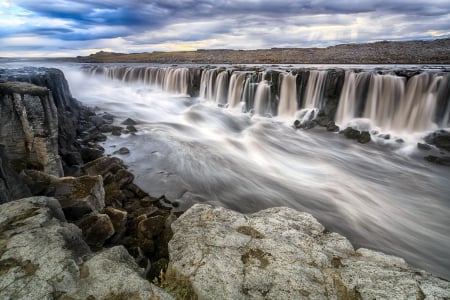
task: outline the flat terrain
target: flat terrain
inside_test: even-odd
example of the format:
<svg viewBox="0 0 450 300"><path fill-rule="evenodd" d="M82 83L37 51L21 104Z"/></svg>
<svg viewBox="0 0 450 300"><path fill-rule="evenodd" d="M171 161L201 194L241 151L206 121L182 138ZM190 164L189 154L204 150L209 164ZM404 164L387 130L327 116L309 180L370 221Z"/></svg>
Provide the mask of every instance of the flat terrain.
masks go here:
<svg viewBox="0 0 450 300"><path fill-rule="evenodd" d="M217 64L221 63L228 64L276 64L280 63L289 64L450 64L450 38L430 41L410 41L398 42L384 41L362 44L345 44L322 48L280 48L249 50L235 50L223 49L171 52L136 53L126 54L122 53L100 52L83 57L76 57L77 62L134 62L180 64Z"/></svg>

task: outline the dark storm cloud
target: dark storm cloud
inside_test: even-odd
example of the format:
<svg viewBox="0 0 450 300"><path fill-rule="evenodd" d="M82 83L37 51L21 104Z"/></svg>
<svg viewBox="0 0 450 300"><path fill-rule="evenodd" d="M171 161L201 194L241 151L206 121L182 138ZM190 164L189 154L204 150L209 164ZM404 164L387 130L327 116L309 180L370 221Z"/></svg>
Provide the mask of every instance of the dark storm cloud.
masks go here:
<svg viewBox="0 0 450 300"><path fill-rule="evenodd" d="M228 47L245 48L268 47L292 47L314 45L326 46L331 44L349 42L361 42L385 39L397 40L439 36L448 36L450 32L450 1L400 0L387 1L351 0L334 1L326 0L287 0L283 1L265 0L258 1L252 0L174 0L170 1L124 0L106 0L102 1L84 0L54 0L50 3L36 0L7 1L25 11L19 17L29 21L19 22L13 26L0 26L0 38L28 34L32 34L43 38L71 42L90 43L94 44L98 40L107 40L120 39L134 49L148 49L154 46L161 50L162 44L192 41L210 47ZM3 11L0 2L0 20ZM40 24L34 21L41 18Z"/></svg>

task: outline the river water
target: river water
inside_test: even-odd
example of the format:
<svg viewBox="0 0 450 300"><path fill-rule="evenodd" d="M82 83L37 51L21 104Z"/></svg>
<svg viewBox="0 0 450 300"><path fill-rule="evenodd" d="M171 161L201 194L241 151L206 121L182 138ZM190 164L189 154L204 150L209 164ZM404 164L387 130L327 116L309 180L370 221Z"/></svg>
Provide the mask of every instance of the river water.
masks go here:
<svg viewBox="0 0 450 300"><path fill-rule="evenodd" d="M97 76L91 76L76 69L66 68L65 73L74 96L84 104L96 107L98 112L109 112L116 116L118 122L129 117L139 121L137 135L111 136L103 146L109 155L120 147L130 148L130 154L121 156L136 176L135 182L154 196L165 195L168 199L179 201L181 210L199 202L211 203L247 213L275 206L286 206L311 213L330 230L343 234L357 247L367 247L403 257L411 265L450 279L450 168L428 163L422 158L430 153L417 149L416 143L424 136L424 132L397 134L406 142L400 143L390 140L376 139L369 144L362 145L319 127L309 131L292 129L293 118L267 118L242 112L239 106L232 109L218 107L216 103L204 99L170 94L153 87L137 83L126 83Z"/></svg>

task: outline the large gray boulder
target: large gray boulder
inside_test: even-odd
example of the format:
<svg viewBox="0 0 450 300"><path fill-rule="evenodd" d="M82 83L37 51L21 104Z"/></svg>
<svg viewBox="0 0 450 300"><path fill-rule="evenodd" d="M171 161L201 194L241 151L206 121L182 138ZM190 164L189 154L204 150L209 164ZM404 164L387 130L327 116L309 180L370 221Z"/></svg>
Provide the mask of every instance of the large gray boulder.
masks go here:
<svg viewBox="0 0 450 300"><path fill-rule="evenodd" d="M0 299L154 299L172 299L165 292L153 285L143 278L144 270L138 267L134 260L122 246L106 249L98 253L92 253L81 237L81 230L74 225L66 222L58 201L54 198L40 197L31 197L0 205Z"/></svg>
<svg viewBox="0 0 450 300"><path fill-rule="evenodd" d="M355 250L346 238L336 233L329 232L310 215L287 208L271 208L252 214L245 215L223 208L197 204L182 215L172 225L173 237L169 244L169 250L172 270L181 278L186 278L200 299L426 299L441 299L450 297L450 282L434 277L428 273L410 268L403 259L366 249Z"/></svg>

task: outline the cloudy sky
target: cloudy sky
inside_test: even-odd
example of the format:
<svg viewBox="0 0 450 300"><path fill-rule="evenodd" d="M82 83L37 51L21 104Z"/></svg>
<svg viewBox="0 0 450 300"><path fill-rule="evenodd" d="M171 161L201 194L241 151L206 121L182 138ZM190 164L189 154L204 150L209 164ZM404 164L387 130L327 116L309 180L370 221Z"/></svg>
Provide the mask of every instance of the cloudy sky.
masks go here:
<svg viewBox="0 0 450 300"><path fill-rule="evenodd" d="M278 47L324 47L337 44L392 40L430 39L450 37L450 0L393 0L389 1L371 0L194 0L54 0L50 1L32 0L0 0L0 56L64 56L87 55L100 50L119 52L139 52L189 50L211 48L252 49Z"/></svg>

